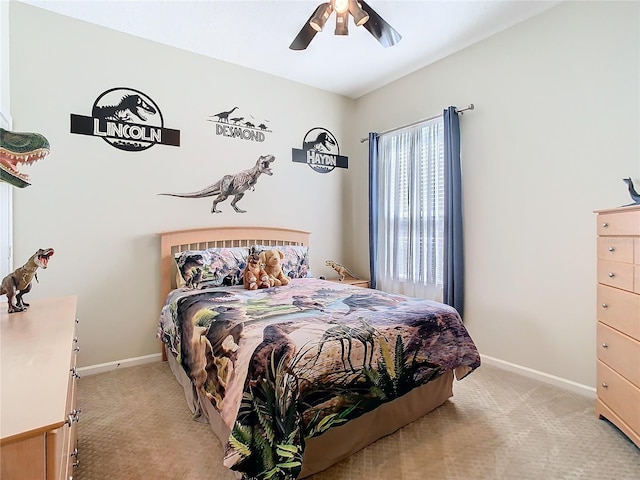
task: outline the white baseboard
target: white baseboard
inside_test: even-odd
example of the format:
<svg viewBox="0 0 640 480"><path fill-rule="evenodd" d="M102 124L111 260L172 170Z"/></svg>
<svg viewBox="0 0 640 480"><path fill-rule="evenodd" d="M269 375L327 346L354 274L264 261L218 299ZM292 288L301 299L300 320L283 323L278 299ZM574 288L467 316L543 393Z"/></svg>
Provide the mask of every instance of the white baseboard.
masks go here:
<svg viewBox="0 0 640 480"><path fill-rule="evenodd" d="M596 399L596 389L576 382L522 366L481 354L482 362L497 367L550 384L564 388L580 394L588 396Z"/></svg>
<svg viewBox="0 0 640 480"><path fill-rule="evenodd" d="M92 375L129 367L151 363L157 362L162 360L162 354L160 353L149 355L105 363L79 368L77 370L80 375Z"/></svg>

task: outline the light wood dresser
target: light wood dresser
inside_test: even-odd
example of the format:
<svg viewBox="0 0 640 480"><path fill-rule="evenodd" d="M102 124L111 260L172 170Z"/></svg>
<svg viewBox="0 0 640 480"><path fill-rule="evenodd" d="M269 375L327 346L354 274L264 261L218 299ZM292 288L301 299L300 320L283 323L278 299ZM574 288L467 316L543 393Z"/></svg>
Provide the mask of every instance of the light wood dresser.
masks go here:
<svg viewBox="0 0 640 480"><path fill-rule="evenodd" d="M73 480L74 463L77 465L77 424L80 412L76 409L76 359L77 351L76 322L76 296L51 299L33 300L27 311L7 314L7 303L0 303L0 396L0 479L5 480Z"/></svg>
<svg viewBox="0 0 640 480"><path fill-rule="evenodd" d="M604 417L615 425L640 448L640 205L597 211L597 321L597 390L596 413L600 418Z"/></svg>

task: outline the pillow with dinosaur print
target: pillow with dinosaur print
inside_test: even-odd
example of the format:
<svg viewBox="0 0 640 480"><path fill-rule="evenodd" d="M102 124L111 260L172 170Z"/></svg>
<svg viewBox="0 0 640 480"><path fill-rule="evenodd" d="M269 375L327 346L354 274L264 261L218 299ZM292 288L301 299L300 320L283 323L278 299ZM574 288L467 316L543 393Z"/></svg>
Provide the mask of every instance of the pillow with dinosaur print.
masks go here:
<svg viewBox="0 0 640 480"><path fill-rule="evenodd" d="M251 247L251 249L256 249L257 253L266 250L275 250L282 251L284 255L284 258L281 263L283 273L290 278L308 278L312 277L309 262L309 257L308 246L297 246L293 245L275 246L262 245L258 244Z"/></svg>
<svg viewBox="0 0 640 480"><path fill-rule="evenodd" d="M178 277L177 286L188 288L199 288L242 285L243 281L242 274L246 266L249 250L245 247L231 247L227 248L212 248L204 250L191 250L180 252L175 256Z"/></svg>

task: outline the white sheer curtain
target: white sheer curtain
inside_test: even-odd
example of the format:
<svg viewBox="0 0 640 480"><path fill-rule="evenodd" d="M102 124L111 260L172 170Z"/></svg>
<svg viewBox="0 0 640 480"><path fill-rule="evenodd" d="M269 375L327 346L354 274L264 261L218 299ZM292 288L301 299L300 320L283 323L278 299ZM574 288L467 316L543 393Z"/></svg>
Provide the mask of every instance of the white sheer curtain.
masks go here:
<svg viewBox="0 0 640 480"><path fill-rule="evenodd" d="M380 290L433 300L441 302L443 294L444 174L444 146L443 119L440 117L411 127L380 135L378 155L378 240L376 285Z"/></svg>

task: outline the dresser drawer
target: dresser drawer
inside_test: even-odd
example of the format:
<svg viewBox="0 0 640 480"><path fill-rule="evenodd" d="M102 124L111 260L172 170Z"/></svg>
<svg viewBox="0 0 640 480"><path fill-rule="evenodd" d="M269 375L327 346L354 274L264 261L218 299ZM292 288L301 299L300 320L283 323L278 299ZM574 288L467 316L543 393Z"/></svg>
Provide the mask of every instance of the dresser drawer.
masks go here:
<svg viewBox="0 0 640 480"><path fill-rule="evenodd" d="M70 391L69 414L68 419L71 424L69 431L69 441L65 455L66 460L68 463L68 474L65 480L72 475L78 461L78 443L77 439L78 435L78 423L80 420L81 411L77 407L77 382L74 377Z"/></svg>
<svg viewBox="0 0 640 480"><path fill-rule="evenodd" d="M77 379L81 377L77 374L77 352L79 349L77 345L77 337L74 336L74 340L72 344L71 359L69 371L67 391L66 410L70 414L76 407L76 399Z"/></svg>
<svg viewBox="0 0 640 480"><path fill-rule="evenodd" d="M77 439L78 427L78 423L80 419L80 411L77 407L77 379L81 377L77 374L77 353L79 350L77 336L74 335L74 339L72 343L72 349L68 388L67 403L67 419L69 423L69 436L68 441L65 445L66 449L63 455L63 459L66 463L66 474L63 478L66 480L73 478L73 473L78 461Z"/></svg>
<svg viewBox="0 0 640 480"><path fill-rule="evenodd" d="M597 369L597 396L602 401L613 411L630 427L636 432L640 432L640 389L622 377L602 362L598 360Z"/></svg>
<svg viewBox="0 0 640 480"><path fill-rule="evenodd" d="M605 363L636 386L640 388L640 343L621 333L601 323L598 323L597 330L597 343L598 341L597 355L598 359Z"/></svg>
<svg viewBox="0 0 640 480"><path fill-rule="evenodd" d="M597 320L635 339L640 341L640 295L604 285L599 284L597 287Z"/></svg>
<svg viewBox="0 0 640 480"><path fill-rule="evenodd" d="M70 469L70 465L68 453L70 444L70 426L66 424L58 429L47 433L46 435L47 451L47 471L46 480L67 480Z"/></svg>
<svg viewBox="0 0 640 480"><path fill-rule="evenodd" d="M599 283L630 291L634 291L634 265L618 262L614 262L602 260L598 260L597 265L597 278Z"/></svg>
<svg viewBox="0 0 640 480"><path fill-rule="evenodd" d="M0 450L0 478L3 480L42 480L46 478L46 439L44 434L40 434L8 443L5 443Z"/></svg>
<svg viewBox="0 0 640 480"><path fill-rule="evenodd" d="M640 235L640 210L626 211L622 210L618 212L604 213L598 214L597 219L597 235Z"/></svg>
<svg viewBox="0 0 640 480"><path fill-rule="evenodd" d="M630 237L622 237L600 236L597 240L597 258L605 260L615 261L625 263L634 263L634 238Z"/></svg>

